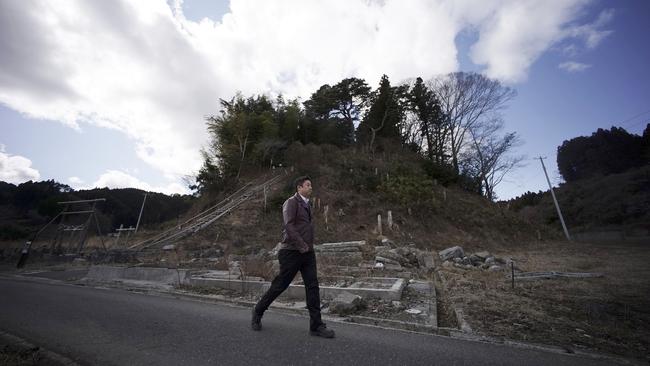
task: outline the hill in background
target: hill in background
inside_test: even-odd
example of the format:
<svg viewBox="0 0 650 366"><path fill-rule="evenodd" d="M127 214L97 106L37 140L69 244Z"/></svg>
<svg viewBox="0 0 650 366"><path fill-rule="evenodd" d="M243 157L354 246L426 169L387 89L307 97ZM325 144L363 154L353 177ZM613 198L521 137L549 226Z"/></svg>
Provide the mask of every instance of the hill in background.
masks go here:
<svg viewBox="0 0 650 366"><path fill-rule="evenodd" d="M560 173L565 181L555 191L561 209L570 232L587 233L609 232L612 239L622 239L626 237L650 237L650 231L650 132L650 123L641 135L630 134L622 128L613 127L609 130L599 129L590 136L581 136L565 141L558 148L557 162ZM519 212L530 221L558 226L559 220L550 193L541 191L537 193L529 192L505 203L507 207ZM598 234L585 237L606 239L606 235Z"/></svg>
<svg viewBox="0 0 650 366"><path fill-rule="evenodd" d="M50 180L39 182L28 182L16 185L0 181L0 240L7 242L20 242L31 237L64 208L56 202L106 198L105 202L97 203L97 216L102 234L106 234L114 231L122 225L126 227L136 225L145 192L141 190L132 188L120 189L111 189L107 188L75 191L69 186ZM148 193L145 209L140 226L156 229L161 223L176 219L190 208L194 201L195 197L176 195L170 196L160 193ZM91 232L97 231L92 227Z"/></svg>
<svg viewBox="0 0 650 366"><path fill-rule="evenodd" d="M650 166L638 167L622 173L590 178L574 182L562 184L554 190L570 233L571 232L579 233L588 232L617 231L626 236L648 236L650 231ZM532 222L542 223L558 227L560 223L549 191L534 193L529 192L508 202L511 209L521 213L522 217Z"/></svg>

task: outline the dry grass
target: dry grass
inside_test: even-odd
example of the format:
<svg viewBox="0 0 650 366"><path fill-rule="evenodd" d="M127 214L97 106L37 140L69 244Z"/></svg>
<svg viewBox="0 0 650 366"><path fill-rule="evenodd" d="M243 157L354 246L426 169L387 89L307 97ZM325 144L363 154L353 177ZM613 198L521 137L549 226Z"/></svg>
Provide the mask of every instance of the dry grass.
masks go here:
<svg viewBox="0 0 650 366"><path fill-rule="evenodd" d="M647 355L650 344L650 270L647 265L650 259L650 248L646 245L632 244L545 243L514 248L491 248L492 252L498 255L515 257L524 271L603 272L605 277L585 279L559 279L516 282L514 291L502 272L466 271L458 269L443 269L447 278L451 300L463 303L469 322L476 331L492 336L557 345L572 348L586 348L603 352L650 360Z"/></svg>
<svg viewBox="0 0 650 366"><path fill-rule="evenodd" d="M241 262L241 269L244 275L247 276L261 277L268 281L272 279L275 274L270 264L261 259L250 259Z"/></svg>

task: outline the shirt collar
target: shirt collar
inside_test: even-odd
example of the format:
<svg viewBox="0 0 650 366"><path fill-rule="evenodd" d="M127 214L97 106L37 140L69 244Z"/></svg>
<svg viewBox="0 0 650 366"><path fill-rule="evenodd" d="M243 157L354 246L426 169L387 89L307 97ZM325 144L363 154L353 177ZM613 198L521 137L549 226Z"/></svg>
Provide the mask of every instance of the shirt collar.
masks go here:
<svg viewBox="0 0 650 366"><path fill-rule="evenodd" d="M298 195L302 198L305 203L309 204L309 199L305 197L298 193Z"/></svg>

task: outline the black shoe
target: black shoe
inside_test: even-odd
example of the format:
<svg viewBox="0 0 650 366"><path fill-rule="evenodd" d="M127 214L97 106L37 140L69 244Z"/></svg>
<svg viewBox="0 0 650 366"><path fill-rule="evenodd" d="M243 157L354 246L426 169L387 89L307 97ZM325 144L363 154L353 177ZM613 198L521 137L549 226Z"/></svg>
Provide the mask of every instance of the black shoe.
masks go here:
<svg viewBox="0 0 650 366"><path fill-rule="evenodd" d="M251 326L252 330L256 331L260 331L262 328L261 322L262 316L257 313L254 307L252 310L252 315Z"/></svg>
<svg viewBox="0 0 650 366"><path fill-rule="evenodd" d="M327 329L326 325L322 324L315 330L311 330L310 333L313 336L317 336L327 338L333 338L335 337L335 333L333 330Z"/></svg>

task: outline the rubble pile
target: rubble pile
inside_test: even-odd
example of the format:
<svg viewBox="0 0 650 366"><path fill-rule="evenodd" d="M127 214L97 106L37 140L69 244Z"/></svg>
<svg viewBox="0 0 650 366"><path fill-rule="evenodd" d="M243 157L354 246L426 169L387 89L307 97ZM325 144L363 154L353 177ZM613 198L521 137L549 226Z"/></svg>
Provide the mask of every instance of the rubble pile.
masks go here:
<svg viewBox="0 0 650 366"><path fill-rule="evenodd" d="M455 246L441 250L438 254L443 263L443 267L454 267L464 269L478 269L492 271L500 271L510 267L511 263L511 259L505 259L495 256L487 251L482 251L467 255L461 246Z"/></svg>
<svg viewBox="0 0 650 366"><path fill-rule="evenodd" d="M350 242L326 243L314 246L314 249L320 263L336 263L340 265L357 265L362 261L363 257L362 248L366 245L366 241L348 241Z"/></svg>
<svg viewBox="0 0 650 366"><path fill-rule="evenodd" d="M375 247L375 264L376 268L383 268L389 270L401 271L404 268L424 268L431 269L434 265L431 256L424 252L416 248L414 244L411 244L406 246L395 248L386 245Z"/></svg>

